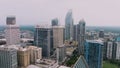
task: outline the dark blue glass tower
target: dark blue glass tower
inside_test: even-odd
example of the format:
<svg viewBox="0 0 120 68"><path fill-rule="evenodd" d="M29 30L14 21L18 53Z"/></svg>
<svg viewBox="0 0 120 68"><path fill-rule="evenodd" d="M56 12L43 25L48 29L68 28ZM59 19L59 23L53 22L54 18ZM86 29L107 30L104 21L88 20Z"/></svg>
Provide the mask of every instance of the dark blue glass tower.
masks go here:
<svg viewBox="0 0 120 68"><path fill-rule="evenodd" d="M53 36L52 29L47 27L39 27L39 26L35 28L34 38L34 42L35 46L41 47L42 49L42 56L45 57L50 57L52 48L53 48Z"/></svg>
<svg viewBox="0 0 120 68"><path fill-rule="evenodd" d="M102 49L103 43L99 40L87 40L84 47L86 47L83 49L85 49L84 53L85 51L85 55L84 55L87 62L89 66L89 68L102 68Z"/></svg>

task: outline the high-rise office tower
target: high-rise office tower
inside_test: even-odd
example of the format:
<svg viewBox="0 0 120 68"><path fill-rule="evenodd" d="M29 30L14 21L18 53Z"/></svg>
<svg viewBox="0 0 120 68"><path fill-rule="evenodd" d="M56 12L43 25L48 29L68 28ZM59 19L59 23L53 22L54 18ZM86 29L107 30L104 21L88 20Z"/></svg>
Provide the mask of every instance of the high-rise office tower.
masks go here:
<svg viewBox="0 0 120 68"><path fill-rule="evenodd" d="M89 66L89 68L102 68L102 52L103 48L102 50L103 46L103 42L100 40L86 40L85 47L85 55L84 55L87 62Z"/></svg>
<svg viewBox="0 0 120 68"><path fill-rule="evenodd" d="M84 55L84 51L85 39L85 22L82 18L82 20L80 20L79 24L77 26L77 37L78 39L77 38L78 42L78 53L82 55Z"/></svg>
<svg viewBox="0 0 120 68"><path fill-rule="evenodd" d="M58 22L58 18L56 18L51 21L52 26L58 26L59 20Z"/></svg>
<svg viewBox="0 0 120 68"><path fill-rule="evenodd" d="M35 28L35 34L33 35L35 35L34 39L35 43L35 45L42 48L42 56L45 57L50 57L50 53L53 45L53 37L52 39L53 34L51 33L53 33L51 27L45 26L41 26L37 25Z"/></svg>
<svg viewBox="0 0 120 68"><path fill-rule="evenodd" d="M14 48L1 47L0 48L0 68L17 68L17 50L13 49Z"/></svg>
<svg viewBox="0 0 120 68"><path fill-rule="evenodd" d="M53 26L53 48L57 48L59 46L63 45L63 37L64 37L63 33L64 29L63 31L64 28L61 26Z"/></svg>
<svg viewBox="0 0 120 68"><path fill-rule="evenodd" d="M66 16L65 21L65 40L69 40L73 39L73 21L72 14L72 10L69 10Z"/></svg>
<svg viewBox="0 0 120 68"><path fill-rule="evenodd" d="M12 45L21 43L20 42L20 33L19 26L15 25L15 18L13 17L9 17L5 20L7 20L7 23L5 31L5 36L7 45Z"/></svg>
<svg viewBox="0 0 120 68"><path fill-rule="evenodd" d="M29 49L25 48L20 48L17 52L18 64L19 67L22 68L26 68L30 63L30 54Z"/></svg>
<svg viewBox="0 0 120 68"><path fill-rule="evenodd" d="M104 38L104 31L102 30L100 31L99 32L99 38Z"/></svg>

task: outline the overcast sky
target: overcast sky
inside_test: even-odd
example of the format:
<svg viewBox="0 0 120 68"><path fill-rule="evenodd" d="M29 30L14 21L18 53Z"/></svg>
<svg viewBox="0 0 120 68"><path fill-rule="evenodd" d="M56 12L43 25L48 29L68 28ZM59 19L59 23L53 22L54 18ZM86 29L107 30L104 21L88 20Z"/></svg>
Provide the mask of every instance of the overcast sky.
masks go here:
<svg viewBox="0 0 120 68"><path fill-rule="evenodd" d="M64 25L65 21L65 16L69 9L72 9L73 13L73 17L74 21L75 24L79 22L80 19L84 18L85 21L88 26L120 26L120 0L0 0L0 25L5 25L7 15L8 16L16 16L17 22L17 24L22 25L28 25L45 24L50 24L51 20L52 19L58 17L59 20L61 25Z"/></svg>

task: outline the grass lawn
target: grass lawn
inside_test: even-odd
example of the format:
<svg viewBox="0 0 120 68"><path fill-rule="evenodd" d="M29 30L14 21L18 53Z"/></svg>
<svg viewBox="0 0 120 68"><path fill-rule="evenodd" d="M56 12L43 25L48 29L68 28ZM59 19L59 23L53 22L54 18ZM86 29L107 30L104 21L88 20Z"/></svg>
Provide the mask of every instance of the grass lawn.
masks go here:
<svg viewBox="0 0 120 68"><path fill-rule="evenodd" d="M118 68L118 66L114 64L109 63L108 61L104 61L103 64L103 68Z"/></svg>

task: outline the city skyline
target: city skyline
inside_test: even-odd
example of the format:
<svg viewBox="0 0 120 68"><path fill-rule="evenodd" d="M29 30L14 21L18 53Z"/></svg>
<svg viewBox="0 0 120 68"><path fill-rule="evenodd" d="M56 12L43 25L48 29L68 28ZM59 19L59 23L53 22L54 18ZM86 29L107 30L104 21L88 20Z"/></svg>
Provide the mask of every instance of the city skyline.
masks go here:
<svg viewBox="0 0 120 68"><path fill-rule="evenodd" d="M87 26L120 26L119 21L120 23L120 19L119 11L120 13L119 1L107 0L98 0L100 1L92 0L91 1L85 0L70 0L72 1L67 0L63 1L65 0L56 1L58 0L26 0L27 1L21 0L18 1L14 0L9 1L7 0L1 0L0 3L0 11L1 9L0 16L0 25L5 25L6 21L6 17L11 15L16 17L16 21L18 25L30 25L43 24L43 23L47 24L51 24L51 20L57 17L60 22L61 25L64 25L65 23L65 18L66 14L70 8L71 9L72 9L74 23L76 24L81 20L83 17L87 24Z"/></svg>

